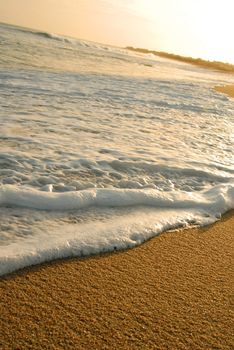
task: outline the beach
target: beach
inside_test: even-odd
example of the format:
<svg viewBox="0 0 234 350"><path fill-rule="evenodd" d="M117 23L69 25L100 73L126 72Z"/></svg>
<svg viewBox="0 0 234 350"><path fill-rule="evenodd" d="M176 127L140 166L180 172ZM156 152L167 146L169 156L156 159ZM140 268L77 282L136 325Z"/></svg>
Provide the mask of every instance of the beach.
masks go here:
<svg viewBox="0 0 234 350"><path fill-rule="evenodd" d="M216 86L215 89L216 91L227 94L228 95L231 97L234 97L234 85L226 85L224 86Z"/></svg>
<svg viewBox="0 0 234 350"><path fill-rule="evenodd" d="M233 349L233 274L234 180L232 131L234 127L233 75L200 67L158 56L52 33L0 23L1 52L0 57L0 255L0 350L55 349L213 349Z"/></svg>
<svg viewBox="0 0 234 350"><path fill-rule="evenodd" d="M234 283L233 268L234 261L233 250L234 211L225 215L222 220L210 226L165 233L134 249L83 259L72 259L45 264L25 269L2 278L1 285L1 349L165 349L232 349L234 345L233 338L233 287Z"/></svg>

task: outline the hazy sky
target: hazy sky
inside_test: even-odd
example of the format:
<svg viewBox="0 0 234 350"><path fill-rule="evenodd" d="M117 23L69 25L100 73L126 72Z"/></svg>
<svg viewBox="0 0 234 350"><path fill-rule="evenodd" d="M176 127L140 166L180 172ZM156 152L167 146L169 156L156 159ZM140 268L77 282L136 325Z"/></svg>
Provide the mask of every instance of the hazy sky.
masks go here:
<svg viewBox="0 0 234 350"><path fill-rule="evenodd" d="M0 0L0 21L71 36L119 46L134 46L182 54L197 57L226 61L234 63L234 0Z"/></svg>

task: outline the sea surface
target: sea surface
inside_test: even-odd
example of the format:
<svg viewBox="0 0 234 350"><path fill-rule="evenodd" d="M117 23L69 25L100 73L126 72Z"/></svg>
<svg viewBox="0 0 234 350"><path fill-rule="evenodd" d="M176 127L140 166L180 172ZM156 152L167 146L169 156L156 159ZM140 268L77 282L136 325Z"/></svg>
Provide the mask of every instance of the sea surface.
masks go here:
<svg viewBox="0 0 234 350"><path fill-rule="evenodd" d="M223 213L234 207L234 100L223 94L217 92L212 88L217 85L234 84L234 76L150 55L139 54L119 48L57 35L8 25L0 24L0 275L5 274L27 266L63 257L84 256L133 247L165 231L197 225L206 225L219 219Z"/></svg>

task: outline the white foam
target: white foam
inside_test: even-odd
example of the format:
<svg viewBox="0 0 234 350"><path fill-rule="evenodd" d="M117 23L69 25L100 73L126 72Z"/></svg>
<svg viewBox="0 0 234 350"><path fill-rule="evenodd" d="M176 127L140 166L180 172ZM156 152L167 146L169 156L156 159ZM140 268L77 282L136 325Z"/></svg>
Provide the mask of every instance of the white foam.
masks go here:
<svg viewBox="0 0 234 350"><path fill-rule="evenodd" d="M210 208L210 212L214 210L224 212L234 207L234 181L228 182L230 183L218 185L207 191L201 192L183 192L174 190L165 192L154 189L143 189L139 190L123 189L94 189L79 191L71 191L64 193L52 193L51 189L47 192L43 192L31 189L23 189L16 186L0 186L0 205L5 206L10 206L23 207L42 210L71 210L88 208L92 206L97 207L119 207L143 205L164 208L195 208L206 209Z"/></svg>
<svg viewBox="0 0 234 350"><path fill-rule="evenodd" d="M4 245L0 247L0 276L26 266L65 257L90 255L110 251L129 248L133 247L166 230L193 224L205 225L215 221L220 217L222 213L234 207L234 182L224 185L219 185L203 193L183 193L176 191L162 193L156 190L139 190L97 189L63 193L42 192L34 190L19 189L14 186L5 186L0 189L0 204L4 206L25 207L32 209L70 211L70 210L87 209L91 207L98 209L102 208L105 214L105 207L127 208L132 207L132 211L128 214L100 221L97 216L88 223L76 223L62 222L55 224L47 221L40 227L35 227L24 237L19 238L17 232L15 236L5 237Z"/></svg>
<svg viewBox="0 0 234 350"><path fill-rule="evenodd" d="M214 221L216 217L204 217L201 212L189 210L171 210L145 211L141 207L141 211L115 219L106 220L101 222L97 220L87 224L67 224L61 223L56 227L53 225L45 225L38 229L26 239L17 239L11 244L0 247L0 275L6 274L24 267L37 264L55 259L75 256L80 257L123 249L131 248L166 230L177 228L178 226L185 227L189 224L207 224Z"/></svg>

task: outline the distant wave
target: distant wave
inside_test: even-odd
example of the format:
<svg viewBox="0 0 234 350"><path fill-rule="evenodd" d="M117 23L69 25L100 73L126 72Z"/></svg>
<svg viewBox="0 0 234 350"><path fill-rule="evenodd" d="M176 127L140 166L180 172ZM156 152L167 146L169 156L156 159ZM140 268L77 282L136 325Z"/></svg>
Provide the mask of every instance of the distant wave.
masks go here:
<svg viewBox="0 0 234 350"><path fill-rule="evenodd" d="M123 54L123 52L126 56L127 50L124 50L126 49L111 46L81 39L69 37L62 35L44 31L38 31L33 29L2 23L0 21L0 26L1 26L8 29L26 34L32 35L43 38L51 40L74 45L80 47L87 48L96 49L107 52L107 51L111 52L113 51L116 53ZM121 59L119 58L115 56L114 58L117 59Z"/></svg>
<svg viewBox="0 0 234 350"><path fill-rule="evenodd" d="M61 36L57 34L46 32L30 32L41 37L58 41L71 43L75 41L75 38L74 40L70 39L66 38L68 37Z"/></svg>
<svg viewBox="0 0 234 350"><path fill-rule="evenodd" d="M64 36L56 34L43 31L38 31L28 28L26 28L18 26L2 23L0 23L1 26L9 28L13 30L17 30L18 32L27 33L38 36L43 37L49 39L65 42L72 42L72 39L70 39Z"/></svg>
<svg viewBox="0 0 234 350"><path fill-rule="evenodd" d="M44 37L49 38L53 38L53 34L46 32L34 32L36 33L32 32L31 33Z"/></svg>
<svg viewBox="0 0 234 350"><path fill-rule="evenodd" d="M59 41L65 43L69 43L71 44L80 46L85 48L98 49L106 51L113 51L113 50L118 53L123 53L123 51L126 55L126 50L125 50L121 48L113 47L106 45L88 41L76 38L72 38L52 33L38 31L40 32L33 32L31 31L32 34L49 39ZM113 57L116 59L122 59L115 56Z"/></svg>

